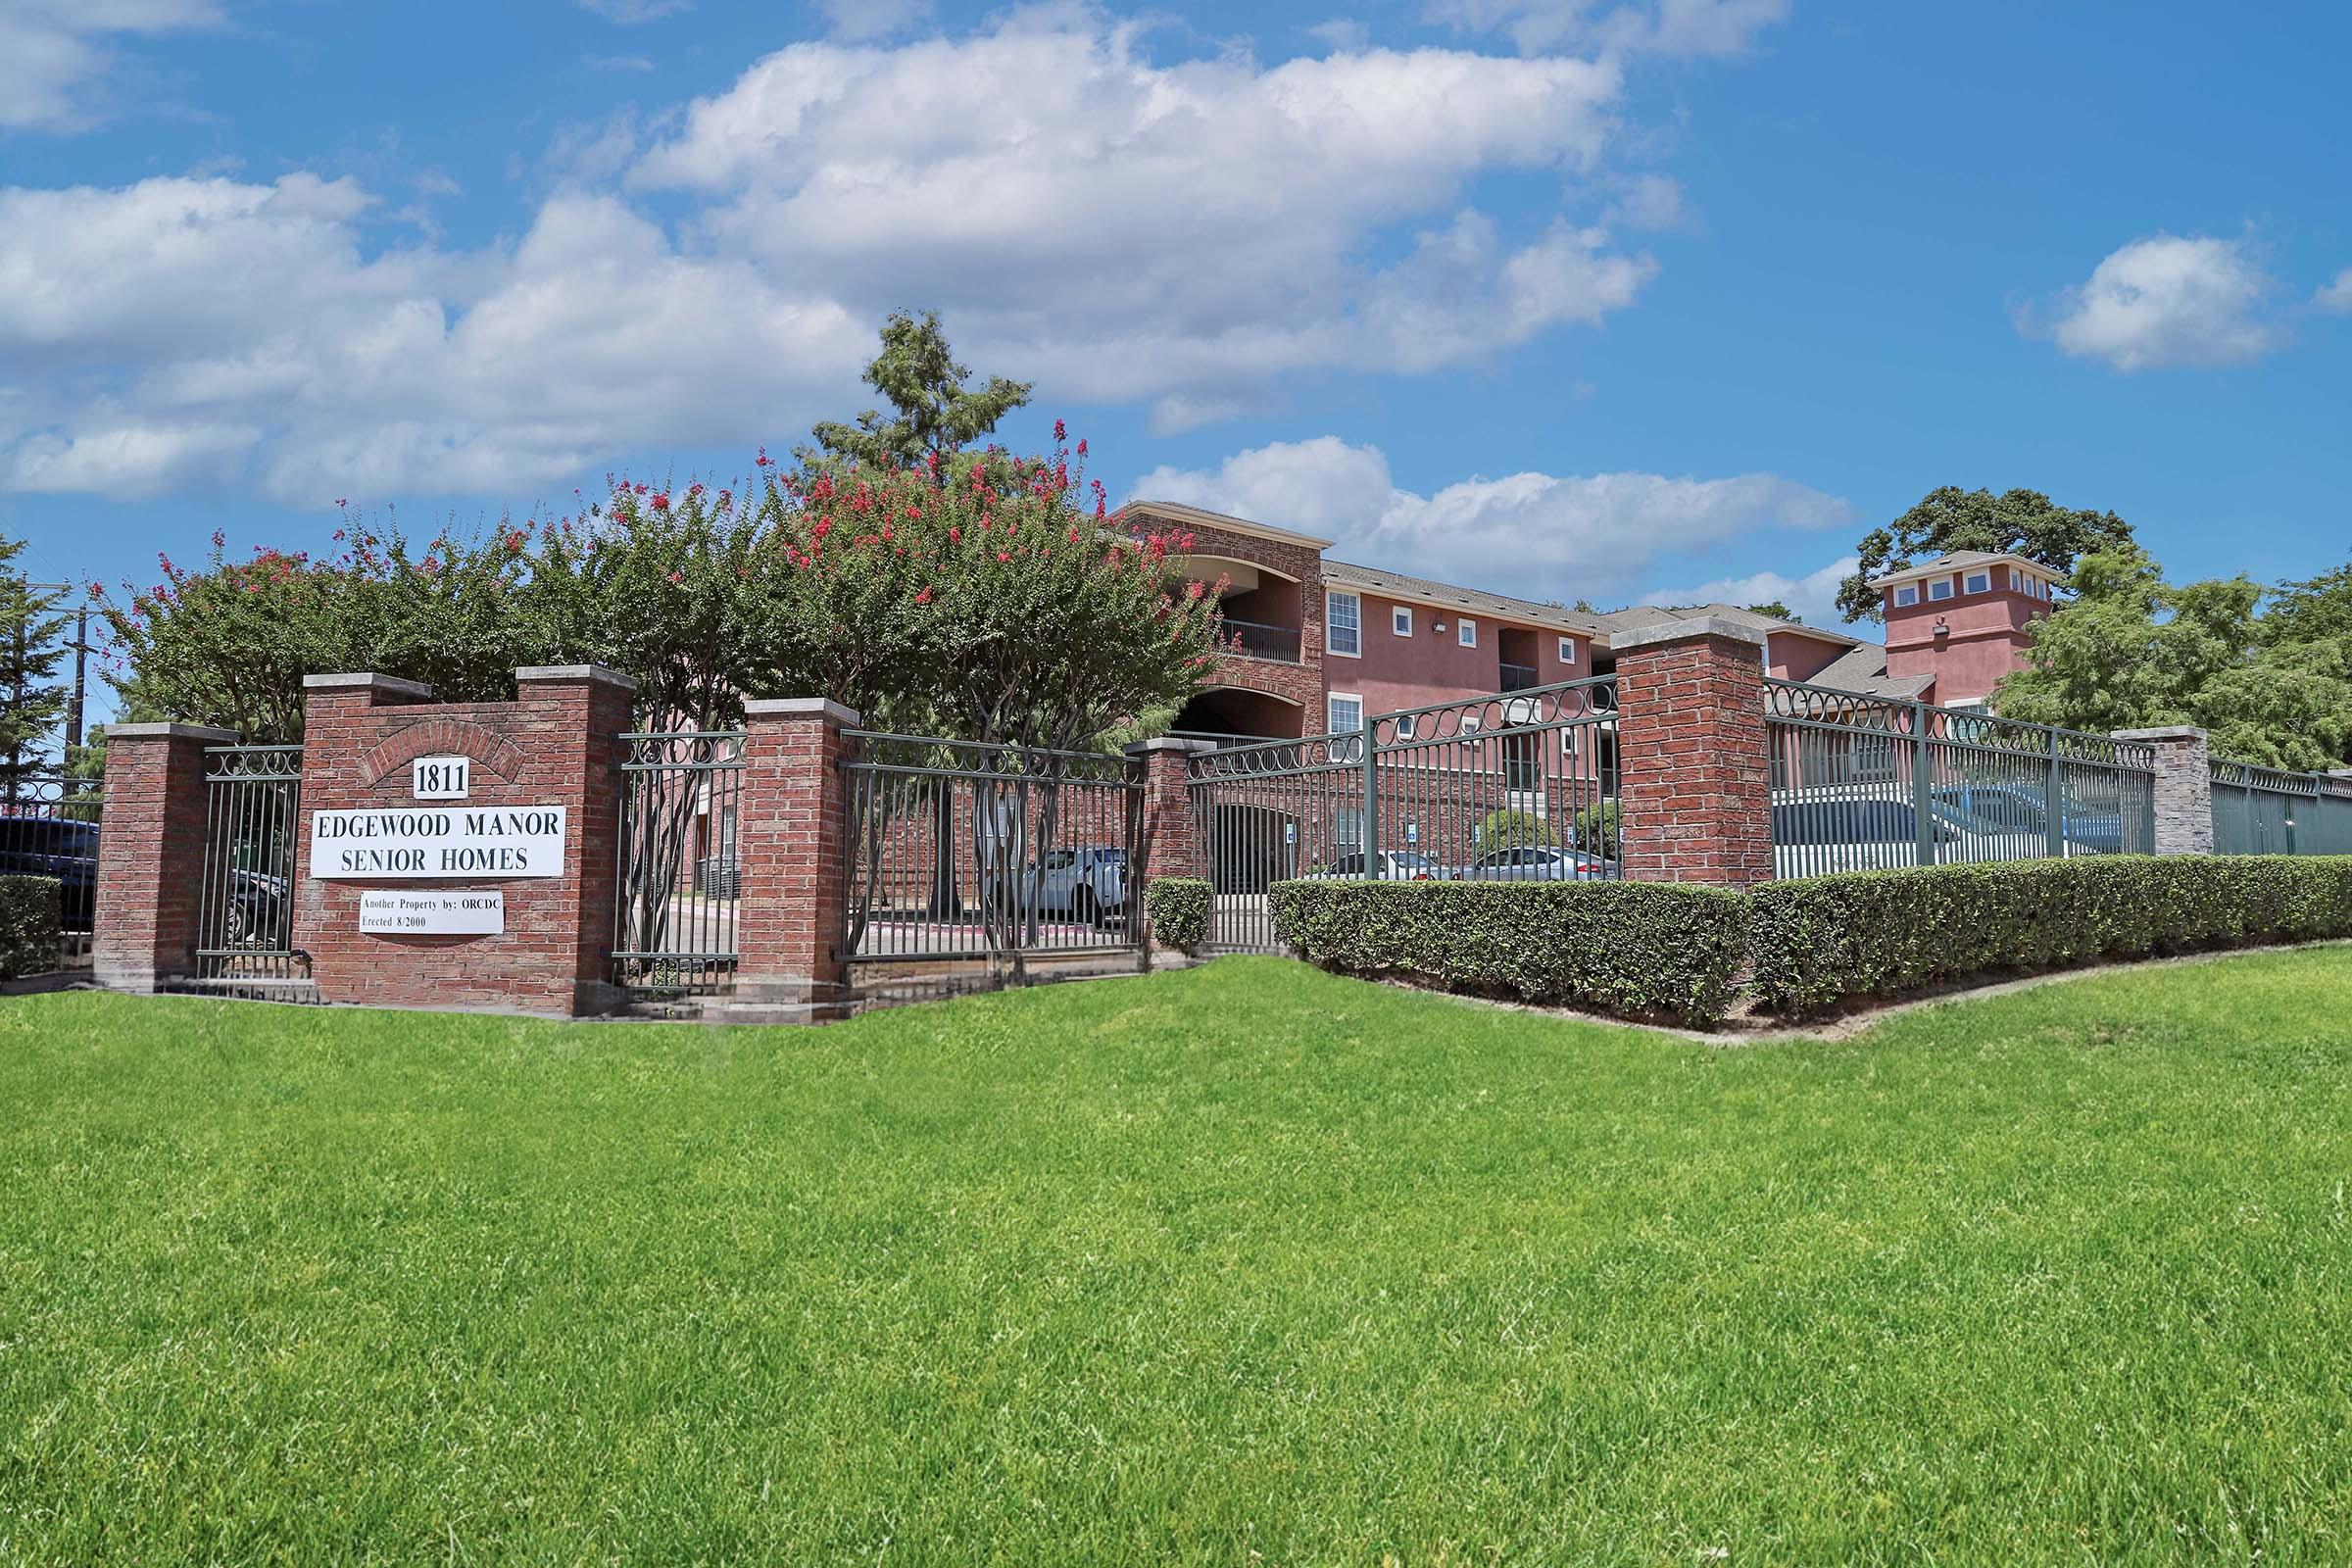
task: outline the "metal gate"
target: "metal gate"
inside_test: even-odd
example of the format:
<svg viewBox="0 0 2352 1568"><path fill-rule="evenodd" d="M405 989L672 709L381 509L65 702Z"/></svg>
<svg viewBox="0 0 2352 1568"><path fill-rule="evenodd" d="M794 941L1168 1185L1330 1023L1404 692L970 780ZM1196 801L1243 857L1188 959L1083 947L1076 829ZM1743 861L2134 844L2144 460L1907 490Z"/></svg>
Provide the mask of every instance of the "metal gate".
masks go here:
<svg viewBox="0 0 2352 1568"><path fill-rule="evenodd" d="M837 952L856 962L951 969L984 959L997 978L1021 983L1032 961L1132 954L1139 950L1142 890L1130 870L1142 861L1143 783L1139 764L1122 757L851 730L843 767L848 781L844 922Z"/></svg>
<svg viewBox="0 0 2352 1568"><path fill-rule="evenodd" d="M724 993L734 986L738 955L737 920L741 878L736 837L745 770L742 730L628 733L619 826L620 848L612 961L614 985L647 1000Z"/></svg>
<svg viewBox="0 0 2352 1568"><path fill-rule="evenodd" d="M215 747L206 749L207 830L199 900L195 982L205 989L265 990L308 983L308 957L291 947L291 930L303 751L299 745Z"/></svg>
<svg viewBox="0 0 2352 1568"><path fill-rule="evenodd" d="M1197 843L1213 895L1206 946L1210 951L1277 951L1266 889L1285 879L1561 881L1619 878L1615 678L1597 677L1371 715L1354 731L1229 746L1194 757L1188 767Z"/></svg>
<svg viewBox="0 0 2352 1568"><path fill-rule="evenodd" d="M60 882L59 961L67 968L88 967L91 957L101 798L99 782L50 767L16 766L0 770L0 874L50 877Z"/></svg>

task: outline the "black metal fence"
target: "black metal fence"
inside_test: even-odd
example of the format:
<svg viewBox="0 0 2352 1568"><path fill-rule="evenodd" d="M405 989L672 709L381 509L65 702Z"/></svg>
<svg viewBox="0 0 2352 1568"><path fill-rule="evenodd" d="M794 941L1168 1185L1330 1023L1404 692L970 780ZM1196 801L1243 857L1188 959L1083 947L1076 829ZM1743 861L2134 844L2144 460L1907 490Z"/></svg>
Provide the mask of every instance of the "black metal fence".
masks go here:
<svg viewBox="0 0 2352 1568"><path fill-rule="evenodd" d="M736 977L741 873L737 848L745 767L742 730L627 733L619 830L621 846L615 911L613 976L615 985L648 1000L724 993Z"/></svg>
<svg viewBox="0 0 2352 1568"><path fill-rule="evenodd" d="M0 874L54 878L60 885L59 960L66 968L87 967L91 955L102 792L98 781L47 766L0 766Z"/></svg>
<svg viewBox="0 0 2352 1568"><path fill-rule="evenodd" d="M291 943L302 761L301 746L221 746L206 750L207 825L202 879L198 895L198 941L194 980L201 988L263 991L308 981L308 961Z"/></svg>
<svg viewBox="0 0 2352 1568"><path fill-rule="evenodd" d="M1619 877L1615 687L1614 677L1597 677L1369 715L1358 730L1226 748L1197 756L1189 763L1190 801L1200 853L1213 892L1207 948L1217 951L1270 951L1276 946L1265 889L1285 879L1565 881Z"/></svg>
<svg viewBox="0 0 2352 1568"><path fill-rule="evenodd" d="M1031 959L1134 952L1140 943L1142 888L1131 870L1143 862L1143 783L1139 767L1124 757L849 731L845 917L838 952L855 962L913 965L981 959L1004 965L1017 982Z"/></svg>
<svg viewBox="0 0 2352 1568"><path fill-rule="evenodd" d="M2211 801L2215 854L2333 855L2352 854L2352 795L2344 781L2272 768L2217 758L2210 763Z"/></svg>
<svg viewBox="0 0 2352 1568"><path fill-rule="evenodd" d="M1984 713L1769 679L1766 685L1776 875L1786 878L1858 869L2154 851L2154 748L2099 735L1999 719Z"/></svg>

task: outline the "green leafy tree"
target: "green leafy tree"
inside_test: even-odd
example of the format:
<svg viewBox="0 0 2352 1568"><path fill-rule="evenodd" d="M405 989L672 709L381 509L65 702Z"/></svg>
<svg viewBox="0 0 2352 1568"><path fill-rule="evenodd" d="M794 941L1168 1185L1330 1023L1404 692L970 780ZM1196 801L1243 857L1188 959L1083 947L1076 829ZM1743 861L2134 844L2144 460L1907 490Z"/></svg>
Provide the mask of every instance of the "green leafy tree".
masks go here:
<svg viewBox="0 0 2352 1568"><path fill-rule="evenodd" d="M1539 814L1520 809L1505 808L1489 812L1479 824L1475 841L1483 852L1511 848L1554 846L1558 841L1548 825Z"/></svg>
<svg viewBox="0 0 2352 1568"><path fill-rule="evenodd" d="M994 430L1005 416L1028 403L1033 384L992 375L982 387L969 386L970 369L956 363L936 313L926 312L919 320L904 312L892 314L881 332L882 351L865 369L864 379L885 397L896 413L887 416L879 410L864 411L853 424L827 420L813 427L816 446L800 448L796 456L811 470L847 460L871 470L918 466L936 458L942 477L956 476L951 460Z"/></svg>
<svg viewBox="0 0 2352 1568"><path fill-rule="evenodd" d="M61 592L34 587L17 563L24 547L23 542L0 537L0 790L13 794L33 769L53 764L59 746L52 743L68 712L69 691L57 678L67 651L62 639L70 618L60 611Z"/></svg>
<svg viewBox="0 0 2352 1568"><path fill-rule="evenodd" d="M2261 619L2264 643L2275 646L2316 643L2332 639L2352 638L2352 564L2308 579L2283 581L2277 586Z"/></svg>
<svg viewBox="0 0 2352 1568"><path fill-rule="evenodd" d="M1794 623L1801 623L1801 618L1790 612L1784 601L1776 600L1744 607L1751 613L1773 617Z"/></svg>
<svg viewBox="0 0 2352 1568"><path fill-rule="evenodd" d="M2117 514L2061 508L2040 492L2015 488L1995 497L1989 490L1964 491L1953 485L1935 489L1888 526L1870 530L1858 545L1859 567L1838 586L1838 609L1846 622L1883 618L1880 591L1869 587L1870 579L1958 550L2016 554L2063 574L2071 572L2078 558L2093 552L2113 550L2132 544L2132 528Z"/></svg>

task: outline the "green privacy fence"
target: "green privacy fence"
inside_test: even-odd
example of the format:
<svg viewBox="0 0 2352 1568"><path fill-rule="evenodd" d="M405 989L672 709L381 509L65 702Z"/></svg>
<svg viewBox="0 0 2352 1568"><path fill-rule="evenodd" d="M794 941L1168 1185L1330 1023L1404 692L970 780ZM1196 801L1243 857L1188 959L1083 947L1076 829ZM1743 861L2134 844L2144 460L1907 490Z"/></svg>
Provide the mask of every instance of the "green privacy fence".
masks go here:
<svg viewBox="0 0 2352 1568"><path fill-rule="evenodd" d="M2215 854L2352 855L2352 782L2310 773L2294 773L2220 759L2211 763L2211 791Z"/></svg>

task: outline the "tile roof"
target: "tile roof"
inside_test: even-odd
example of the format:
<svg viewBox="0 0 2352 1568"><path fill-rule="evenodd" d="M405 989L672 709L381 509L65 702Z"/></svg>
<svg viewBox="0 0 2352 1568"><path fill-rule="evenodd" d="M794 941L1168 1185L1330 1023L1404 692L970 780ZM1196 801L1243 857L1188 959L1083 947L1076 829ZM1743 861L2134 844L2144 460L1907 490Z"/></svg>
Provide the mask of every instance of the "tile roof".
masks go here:
<svg viewBox="0 0 2352 1568"><path fill-rule="evenodd" d="M1916 698L1935 682L1934 674L1894 677L1887 675L1886 650L1881 645L1864 643L1855 646L1808 678L1803 684L1904 701Z"/></svg>
<svg viewBox="0 0 2352 1568"><path fill-rule="evenodd" d="M1556 605L1535 602L1429 580L1373 567L1326 559L1322 566L1326 584L1450 606L1502 618L1589 634L1605 630L1605 617Z"/></svg>

